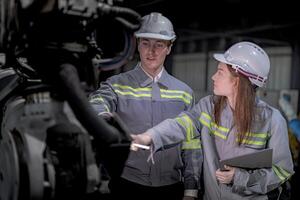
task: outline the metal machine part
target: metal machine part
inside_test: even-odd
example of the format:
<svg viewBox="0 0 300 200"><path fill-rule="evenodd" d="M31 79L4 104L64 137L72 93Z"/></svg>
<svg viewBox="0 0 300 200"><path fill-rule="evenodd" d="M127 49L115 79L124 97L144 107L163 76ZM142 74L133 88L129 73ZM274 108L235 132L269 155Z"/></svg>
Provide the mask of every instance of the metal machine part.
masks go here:
<svg viewBox="0 0 300 200"><path fill-rule="evenodd" d="M133 32L139 27L140 15L131 9L105 4L103 0L0 0L0 21L1 25L0 34L0 51L4 53L5 59L1 59L0 84L1 93L0 98L0 120L1 124L0 139L0 200L60 200L65 199L88 200L91 194L96 193L98 189L100 176L98 167L100 162L106 167L112 177L119 177L128 155L131 141L129 134L124 124L114 115L110 124L96 115L86 97L88 90L96 86L97 80L97 70L108 70L120 67L130 59L134 52L135 44L133 38ZM108 19L116 20L124 26L125 44L123 53L119 56L106 60L101 59L101 47L97 43L96 34L99 23Z"/></svg>

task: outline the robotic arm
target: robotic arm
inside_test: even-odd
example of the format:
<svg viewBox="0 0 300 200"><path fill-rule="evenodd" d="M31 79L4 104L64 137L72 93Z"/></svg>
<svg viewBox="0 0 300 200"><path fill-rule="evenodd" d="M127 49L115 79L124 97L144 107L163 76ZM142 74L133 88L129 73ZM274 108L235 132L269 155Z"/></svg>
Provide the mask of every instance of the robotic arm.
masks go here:
<svg viewBox="0 0 300 200"><path fill-rule="evenodd" d="M113 178L121 174L123 165L127 158L131 142L129 134L121 120L116 116L111 124L107 123L94 112L87 100L86 91L94 88L98 84L97 70L110 70L120 67L130 60L134 52L135 44L133 33L140 25L140 15L129 8L119 7L106 3L102 0L0 0L0 50L6 57L6 61L0 69L0 84L3 92L0 98L1 113L0 152L0 200L36 200L49 199L58 200L67 198L80 200L89 198L84 194L93 192L96 181L95 162L97 154L105 155L101 158ZM107 20L114 20L121 24L124 35L124 46L123 51L114 57L103 59L101 45L98 44L97 32L107 28L98 25Z"/></svg>

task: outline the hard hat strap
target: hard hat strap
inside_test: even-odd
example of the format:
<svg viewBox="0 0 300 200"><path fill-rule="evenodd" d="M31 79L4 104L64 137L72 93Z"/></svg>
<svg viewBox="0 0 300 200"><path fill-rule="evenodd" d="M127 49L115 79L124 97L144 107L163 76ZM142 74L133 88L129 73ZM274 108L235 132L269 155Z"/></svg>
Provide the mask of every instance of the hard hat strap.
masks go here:
<svg viewBox="0 0 300 200"><path fill-rule="evenodd" d="M239 73L249 78L254 79L263 83L265 83L267 79L267 77L262 77L260 76L246 71L239 66L237 65L232 65L232 68L236 70Z"/></svg>

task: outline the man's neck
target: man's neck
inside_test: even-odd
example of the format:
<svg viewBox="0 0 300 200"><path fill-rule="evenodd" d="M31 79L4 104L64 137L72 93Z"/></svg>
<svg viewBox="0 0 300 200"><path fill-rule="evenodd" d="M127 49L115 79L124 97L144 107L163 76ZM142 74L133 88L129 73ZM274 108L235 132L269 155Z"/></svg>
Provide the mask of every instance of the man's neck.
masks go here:
<svg viewBox="0 0 300 200"><path fill-rule="evenodd" d="M162 71L163 67L157 68L159 69L153 70L145 69L142 65L141 67L146 74L151 77L154 78Z"/></svg>
<svg viewBox="0 0 300 200"><path fill-rule="evenodd" d="M147 70L141 66L142 70L150 77L153 79L151 80L157 81L160 77L163 70L163 67L158 68L157 70L152 70L154 71Z"/></svg>

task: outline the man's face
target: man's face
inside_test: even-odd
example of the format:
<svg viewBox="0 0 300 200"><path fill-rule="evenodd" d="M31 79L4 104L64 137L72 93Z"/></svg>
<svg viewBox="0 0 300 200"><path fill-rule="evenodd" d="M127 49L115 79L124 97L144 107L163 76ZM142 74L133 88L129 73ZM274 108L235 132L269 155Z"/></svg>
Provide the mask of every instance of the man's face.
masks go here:
<svg viewBox="0 0 300 200"><path fill-rule="evenodd" d="M170 41L163 40L157 39L144 38L140 38L138 42L138 49L140 56L141 63L144 69L148 71L155 71L162 67L164 63L166 57L170 52L171 48Z"/></svg>

